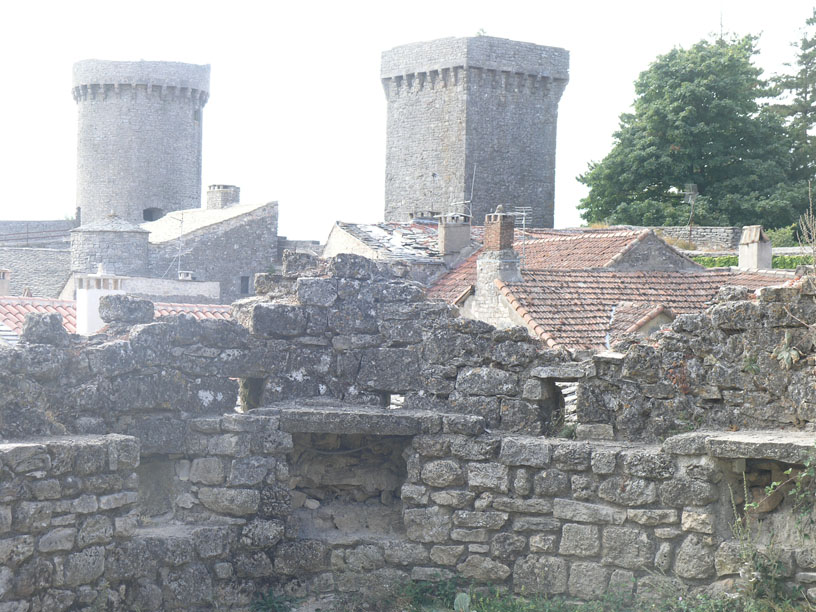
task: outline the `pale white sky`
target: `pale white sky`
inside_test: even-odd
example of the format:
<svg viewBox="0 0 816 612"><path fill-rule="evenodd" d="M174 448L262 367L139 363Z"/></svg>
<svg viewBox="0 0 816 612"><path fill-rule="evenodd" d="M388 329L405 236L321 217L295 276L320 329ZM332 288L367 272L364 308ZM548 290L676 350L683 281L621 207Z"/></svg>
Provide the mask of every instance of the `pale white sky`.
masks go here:
<svg viewBox="0 0 816 612"><path fill-rule="evenodd" d="M489 35L567 48L571 53L570 82L560 103L556 181L556 226L581 224L575 207L585 191L574 178L608 152L618 117L633 101L633 82L655 57L677 45L687 46L720 29L720 18L726 32L761 34L759 65L774 72L793 57L791 46L814 5L807 0L629 0L445 1L407 0L403 2L297 2L150 0L134 2L65 0L58 2L5 2L0 33L3 85L0 101L0 178L2 182L2 219L62 218L73 215L75 191L76 108L70 94L72 62L82 59L163 60L212 64L210 100L204 111L203 183L238 184L243 202L280 201L280 232L292 238L325 239L334 220L369 222L382 221L386 106L379 79L380 51L402 44L449 36L472 36L481 28Z"/></svg>

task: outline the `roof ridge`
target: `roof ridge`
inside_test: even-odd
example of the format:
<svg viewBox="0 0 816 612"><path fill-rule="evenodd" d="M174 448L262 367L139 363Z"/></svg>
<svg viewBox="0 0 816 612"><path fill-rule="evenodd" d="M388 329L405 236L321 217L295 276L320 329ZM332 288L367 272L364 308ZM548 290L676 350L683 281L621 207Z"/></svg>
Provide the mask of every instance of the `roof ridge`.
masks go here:
<svg viewBox="0 0 816 612"><path fill-rule="evenodd" d="M661 304L657 306L648 312L629 327L625 331L624 333L633 333L640 329L641 327L654 319L662 313L666 312L669 316L673 316L672 310Z"/></svg>
<svg viewBox="0 0 816 612"><path fill-rule="evenodd" d="M538 323L530 312L520 302L512 293L512 291L508 285L499 279L494 279L494 284L500 292L507 300L509 304L522 318L530 331L537 337L546 343L548 347L555 348L559 346L557 342L552 335L545 331L543 327Z"/></svg>
<svg viewBox="0 0 816 612"><path fill-rule="evenodd" d="M654 233L649 228L636 234L635 239L626 245L625 245L623 249L617 253L601 267L609 267L618 261L637 244L643 240L648 235Z"/></svg>

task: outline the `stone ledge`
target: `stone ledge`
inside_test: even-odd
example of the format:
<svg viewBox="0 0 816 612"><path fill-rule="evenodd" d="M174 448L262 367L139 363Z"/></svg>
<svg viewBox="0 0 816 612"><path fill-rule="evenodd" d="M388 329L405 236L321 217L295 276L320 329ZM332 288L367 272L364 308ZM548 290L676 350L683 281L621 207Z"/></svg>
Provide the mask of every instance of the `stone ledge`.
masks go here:
<svg viewBox="0 0 816 612"><path fill-rule="evenodd" d="M767 459L781 461L787 463L801 464L814 453L816 440L816 432L780 431L742 431L712 435L707 438L705 443L708 453L714 457L732 459Z"/></svg>
<svg viewBox="0 0 816 612"><path fill-rule="evenodd" d="M387 435L411 435L439 433L443 431L443 422L453 417L460 420L467 415L437 413L428 411L393 409L344 404L340 403L316 406L288 403L284 405L276 405L256 410L254 414L275 414L280 416L280 430L289 433L321 433ZM468 417L474 421L472 425L480 429L484 429L484 419L480 417Z"/></svg>

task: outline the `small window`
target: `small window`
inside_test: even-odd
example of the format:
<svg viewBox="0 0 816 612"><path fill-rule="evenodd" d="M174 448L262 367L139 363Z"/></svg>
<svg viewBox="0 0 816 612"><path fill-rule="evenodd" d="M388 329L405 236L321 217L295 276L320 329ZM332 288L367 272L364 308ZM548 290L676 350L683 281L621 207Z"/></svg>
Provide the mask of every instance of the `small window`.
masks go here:
<svg viewBox="0 0 816 612"><path fill-rule="evenodd" d="M148 208L143 210L143 217L144 221L154 221L159 219L164 216L164 210L157 208Z"/></svg>
<svg viewBox="0 0 816 612"><path fill-rule="evenodd" d="M200 122L201 118L201 113L200 109L195 109L193 113L193 118L196 123Z"/></svg>
<svg viewBox="0 0 816 612"><path fill-rule="evenodd" d="M249 294L249 276L240 276L240 292L244 295Z"/></svg>

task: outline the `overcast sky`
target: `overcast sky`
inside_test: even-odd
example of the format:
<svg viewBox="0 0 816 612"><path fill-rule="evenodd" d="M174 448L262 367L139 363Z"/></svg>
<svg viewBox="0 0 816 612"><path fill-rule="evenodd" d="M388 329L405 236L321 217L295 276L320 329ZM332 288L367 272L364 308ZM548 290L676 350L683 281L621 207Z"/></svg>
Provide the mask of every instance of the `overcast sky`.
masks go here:
<svg viewBox="0 0 816 612"><path fill-rule="evenodd" d="M759 63L768 73L781 70L794 56L790 43L797 39L814 3L803 0L694 0L504 1L304 2L193 1L177 0L127 2L74 0L70 2L4 2L0 39L3 85L0 101L0 168L3 198L1 219L43 219L72 217L75 205L76 111L70 92L72 63L80 59L163 60L212 64L210 98L204 112L203 184L222 183L240 185L244 203L277 200L280 204L280 233L293 238L325 239L334 220L369 222L382 221L383 207L386 105L379 79L380 51L402 44L450 36L472 36L482 28L488 35L566 48L570 51L570 82L560 103L556 173L556 227L581 224L575 207L585 191L574 178L609 151L619 116L633 103L633 82L656 56L676 46L687 46L721 30L738 34L761 34Z"/></svg>

